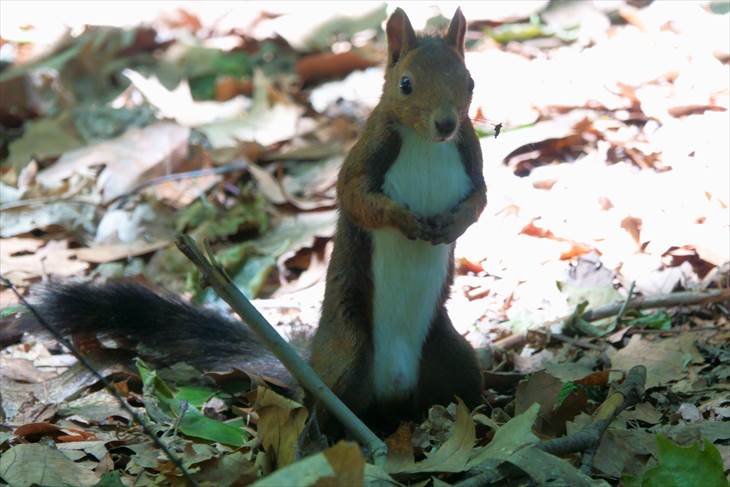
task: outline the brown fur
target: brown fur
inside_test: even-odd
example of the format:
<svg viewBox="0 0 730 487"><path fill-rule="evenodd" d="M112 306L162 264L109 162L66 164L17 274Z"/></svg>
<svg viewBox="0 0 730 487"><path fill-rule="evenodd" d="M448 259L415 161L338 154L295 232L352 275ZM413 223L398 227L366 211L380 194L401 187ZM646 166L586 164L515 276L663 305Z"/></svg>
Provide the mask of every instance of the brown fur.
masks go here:
<svg viewBox="0 0 730 487"><path fill-rule="evenodd" d="M473 407L479 403L481 395L481 374L476 356L467 341L456 332L447 315L444 304L449 294L453 270L453 250L450 261L450 269L422 353L419 382L413 396L397 403L377 404L375 400L372 372L373 351L372 347L373 283L371 272L371 230L388 226L394 227L410 238L417 238L437 243L451 243L478 218L486 203L486 188L482 173L482 160L480 146L467 114L471 98L469 87L470 78L463 61L463 40L467 24L458 9L445 38L416 37L405 13L398 8L387 23L389 57L382 98L367 121L363 134L346 158L339 175L337 187L340 212L333 254L328 270L322 317L312 347L311 364L324 380L353 411L375 427L392 428L397 420L413 418L432 405L448 403L457 395ZM398 123L414 129L423 138L432 138L433 116L454 116L458 122L457 143L462 162L473 184L473 190L464 201L450 211L432 218L423 218L392 200L381 191L386 173L398 156L401 140L397 130ZM413 80L413 93L406 98L400 91L399 82L404 74ZM326 413L318 408L319 419L324 431L331 432L338 430Z"/></svg>
<svg viewBox="0 0 730 487"><path fill-rule="evenodd" d="M448 262L449 267L421 353L418 382L411 396L386 403L375 402L373 375L373 323L372 230L392 226L410 238L437 243L452 243L476 220L486 204L480 146L467 114L471 96L469 74L463 63L463 39L467 24L458 9L445 38L416 36L405 13L398 8L388 22L389 56L382 99L368 120L364 132L344 162L337 184L340 212L333 253L329 267L321 321L313 342L310 357L312 366L349 407L375 429L393 428L399 420L415 418L431 405L447 403L457 395L472 407L480 402L481 375L474 351L452 326L444 306L449 295L453 270L453 251ZM240 323L207 310L189 305L177 297L158 294L138 284L120 282L103 285L70 282L48 284L36 290L33 300L37 310L64 336L103 335L126 338L139 342L142 356L156 365L169 365L181 360L202 370L226 370L235 367L262 373L293 386L295 381L281 363ZM472 183L472 192L451 210L427 219L390 199L382 191L385 175L401 151L400 125L410 127L423 139L442 140L454 137L463 166ZM324 431L341 434L336 422L314 405ZM453 133L445 135L433 127L439 117L453 117ZM403 75L411 77L413 92L408 95L400 92L399 83ZM32 316L25 315L17 332L33 328Z"/></svg>

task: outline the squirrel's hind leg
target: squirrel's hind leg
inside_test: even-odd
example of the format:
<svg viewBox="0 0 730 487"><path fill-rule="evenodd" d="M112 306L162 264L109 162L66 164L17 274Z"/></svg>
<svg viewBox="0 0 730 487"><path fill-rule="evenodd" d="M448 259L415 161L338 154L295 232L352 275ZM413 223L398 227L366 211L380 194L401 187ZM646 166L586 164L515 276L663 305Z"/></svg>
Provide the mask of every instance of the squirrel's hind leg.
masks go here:
<svg viewBox="0 0 730 487"><path fill-rule="evenodd" d="M446 404L455 401L455 395L462 399L470 409L482 403L482 378L480 366L476 353L466 339L455 330L444 308L436 312L435 318L423 348L417 397L420 408L425 411L434 404Z"/></svg>

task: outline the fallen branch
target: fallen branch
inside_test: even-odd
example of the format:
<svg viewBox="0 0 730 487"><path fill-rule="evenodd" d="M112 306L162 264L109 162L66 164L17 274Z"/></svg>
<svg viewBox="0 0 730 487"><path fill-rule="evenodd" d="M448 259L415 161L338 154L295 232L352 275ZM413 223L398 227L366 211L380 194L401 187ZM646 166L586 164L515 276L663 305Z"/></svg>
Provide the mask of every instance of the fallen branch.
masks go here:
<svg viewBox="0 0 730 487"><path fill-rule="evenodd" d="M592 310L586 310L580 317L587 321L595 321L615 315L622 311L672 307L704 304L722 301L730 300L730 288L726 289L717 289L700 292L680 292L668 294L634 298L629 301L625 300L596 308ZM527 334L515 334L494 342L493 347L504 349L516 348L525 344L527 340ZM539 329L547 329L557 324L565 324L576 317L572 314L555 320L549 321L541 325Z"/></svg>
<svg viewBox="0 0 730 487"><path fill-rule="evenodd" d="M638 403L643 396L647 371L643 364L631 368L623 383L617 385L607 398L599 407L593 415L592 422L580 431L570 435L542 442L537 447L551 454L560 455L582 451L584 452L581 469L586 475L590 474L594 457L604 433L610 424L621 411Z"/></svg>
<svg viewBox="0 0 730 487"><path fill-rule="evenodd" d="M311 394L339 420L347 430L369 450L375 464L383 464L387 454L387 447L326 385L311 367L276 331L234 284L214 259L210 248L206 246L207 257L203 255L192 238L186 235L182 235L176 240L176 244L181 251L201 272L206 282L241 318L257 335L263 343L282 363L292 374L303 388Z"/></svg>
<svg viewBox="0 0 730 487"><path fill-rule="evenodd" d="M592 422L580 431L570 435L541 442L529 447L531 449L538 449L554 455L564 455L577 452L584 452L581 464L581 470L586 476L590 474L594 457L604 433L610 424L617 416L623 410L638 403L643 397L647 371L644 366L640 365L632 368L627 375L624 382L616 386L606 399L599 407L593 415ZM505 463L498 459L490 459L484 463L470 470L471 476L455 484L456 487L475 487L493 484L504 479L505 471L502 467Z"/></svg>
<svg viewBox="0 0 730 487"><path fill-rule="evenodd" d="M220 175L249 168L249 163L244 159L237 159L225 165L215 167L198 169L184 172L172 173L146 180L141 182L125 193L113 198L107 205L110 205L118 200L126 198L140 191L149 187L166 183L166 182L200 178L213 175Z"/></svg>

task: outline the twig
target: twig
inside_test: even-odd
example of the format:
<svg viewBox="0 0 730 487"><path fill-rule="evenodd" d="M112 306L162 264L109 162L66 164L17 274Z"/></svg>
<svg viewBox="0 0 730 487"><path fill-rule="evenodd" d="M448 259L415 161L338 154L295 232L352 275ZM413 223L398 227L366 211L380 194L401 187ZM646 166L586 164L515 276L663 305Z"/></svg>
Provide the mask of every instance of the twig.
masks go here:
<svg viewBox="0 0 730 487"><path fill-rule="evenodd" d="M299 384L327 408L370 452L376 465L384 463L387 453L387 447L326 385L316 373L276 331L241 292L225 273L220 265L215 262L210 248L206 246L207 257L202 254L191 237L182 234L176 241L176 245L201 272L207 284L228 304L257 335L268 349L275 355L297 380Z"/></svg>
<svg viewBox="0 0 730 487"><path fill-rule="evenodd" d="M541 330L530 330L538 333L545 335L548 339L553 338L564 343L572 345L576 347L583 348L591 350L595 350L601 352L606 348L596 344L591 343L579 338L575 338L571 337L558 333L552 333L547 330Z"/></svg>
<svg viewBox="0 0 730 487"><path fill-rule="evenodd" d="M647 370L644 366L639 365L632 368L627 375L625 381L615 387L613 391L594 413L592 422L580 431L570 435L541 442L531 447L539 449L554 455L563 455L583 451L581 469L584 474L589 475L592 467L592 462L603 435L610 424L621 411L639 402L643 396ZM501 461L497 459L491 459L471 470L472 476L456 484L457 487L473 487L489 485L502 479L504 475L499 469Z"/></svg>
<svg viewBox="0 0 730 487"><path fill-rule="evenodd" d="M537 446L541 449L555 455L562 455L580 451L584 451L581 470L589 475L594 456L603 434L615 417L626 408L636 404L640 401L643 395L647 371L643 364L631 368L624 382L616 386L614 390L600 406L594 414L592 422L580 431L571 435L542 442Z"/></svg>
<svg viewBox="0 0 730 487"><path fill-rule="evenodd" d="M632 281L629 289L627 297L615 318L614 327L616 329L618 329L620 325L620 321L623 317L627 309L626 309L633 295L633 292L635 287L636 281Z"/></svg>
<svg viewBox="0 0 730 487"><path fill-rule="evenodd" d="M720 328L716 326L703 326L699 327L685 329L671 329L667 330L657 329L637 329L633 328L628 331L628 333L633 334L671 334L690 333L710 331L716 331Z"/></svg>
<svg viewBox="0 0 730 487"><path fill-rule="evenodd" d="M124 399L112 385L79 351L71 342L62 335L41 316L39 312L20 294L12 283L4 277L0 276L0 280L3 286L10 289L18 299L33 315L37 322L51 334L54 338L71 352L79 362L93 374L105 388L116 400L121 408L127 412L134 421L141 426L143 431L178 469L182 474L189 485L197 487L199 485L183 465L180 459L175 456L172 452L133 409L128 405Z"/></svg>
<svg viewBox="0 0 730 487"><path fill-rule="evenodd" d="M454 487L480 487L489 486L497 483L504 479L505 475L499 468L504 462L499 459L490 459L469 471L471 476L454 484Z"/></svg>
<svg viewBox="0 0 730 487"><path fill-rule="evenodd" d="M89 184L91 180L87 178L84 182L71 192L60 196L53 196L32 198L6 202L7 203L0 204L0 212L26 206L33 206L64 201L68 203L90 205L98 205L98 201L95 201L91 198L76 198Z"/></svg>
<svg viewBox="0 0 730 487"><path fill-rule="evenodd" d="M681 292L643 297L637 297L629 301L625 300L590 310L585 311L581 318L587 321L594 321L616 315L623 307L625 311L636 309L660 308L687 305L695 305L730 300L730 288L716 289L700 292ZM518 347L526 343L527 338L526 334L514 334L506 338L497 341L492 345L498 348L509 349ZM575 316L573 314L554 320L549 321L540 326L541 329L547 329L554 325L567 322Z"/></svg>
<svg viewBox="0 0 730 487"><path fill-rule="evenodd" d="M238 159L221 166L168 174L143 181L124 194L117 196L107 204L111 204L120 199L125 198L142 190L149 187L171 181L177 181L185 179L193 179L213 175L217 175L244 169L248 168L248 162L243 159Z"/></svg>

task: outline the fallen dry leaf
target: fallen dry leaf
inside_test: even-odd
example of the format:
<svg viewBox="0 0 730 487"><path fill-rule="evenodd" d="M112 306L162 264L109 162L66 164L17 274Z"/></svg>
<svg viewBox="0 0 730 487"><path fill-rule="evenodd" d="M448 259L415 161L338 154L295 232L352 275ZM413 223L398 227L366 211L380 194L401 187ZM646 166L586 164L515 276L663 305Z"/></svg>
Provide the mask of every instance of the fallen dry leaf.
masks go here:
<svg viewBox="0 0 730 487"><path fill-rule="evenodd" d="M515 414L519 415L526 411L536 403L540 406L539 416L535 426L536 431L548 436L559 436L565 433L566 422L571 420L580 413L587 403L587 398L585 392L579 389L573 391L559 403L559 396L564 386L562 381L552 376L544 370L532 375L518 385L515 397Z"/></svg>
<svg viewBox="0 0 730 487"><path fill-rule="evenodd" d="M309 456L284 468L280 469L257 482L255 487L279 487L285 485L316 486L332 487L339 486L348 486L358 487L362 485L363 473L365 463L359 448L356 443L341 441L332 447L318 454ZM382 479L383 476L376 473L377 478Z"/></svg>
<svg viewBox="0 0 730 487"><path fill-rule="evenodd" d="M0 356L0 376L2 376L15 381L33 383L38 383L48 379L54 375L52 372L45 372L38 369L34 366L33 361L25 359Z"/></svg>
<svg viewBox="0 0 730 487"><path fill-rule="evenodd" d="M384 440L388 448L387 461L385 471L398 472L411 466L414 462L414 454L412 442L412 431L411 426L407 423L402 423L394 433Z"/></svg>
<svg viewBox="0 0 730 487"><path fill-rule="evenodd" d="M57 187L66 179L93 166L105 166L99 177L97 186L101 193L103 202L108 202L130 191L144 176L156 172L160 175L170 171L187 153L190 130L174 123L162 121L143 128L132 128L119 137L65 153L54 165L39 172L37 178L41 185L52 188Z"/></svg>
<svg viewBox="0 0 730 487"><path fill-rule="evenodd" d="M93 471L75 463L58 450L43 444L35 443L15 445L0 456L0 475L10 484L14 486L23 487L34 485L69 485L90 486L96 484L99 479Z"/></svg>
<svg viewBox="0 0 730 487"><path fill-rule="evenodd" d="M171 241L160 241L154 242L137 241L128 243L111 244L80 248L75 250L75 256L82 261L98 264L134 257L151 253L164 248L170 245Z"/></svg>
<svg viewBox="0 0 730 487"><path fill-rule="evenodd" d="M53 226L61 226L71 233L79 232L94 233L96 205L94 201L74 200L47 202L41 205L29 205L19 206L9 209L2 210L3 225L0 231L0 237L5 238L29 233L35 230L45 230Z"/></svg>
<svg viewBox="0 0 730 487"><path fill-rule="evenodd" d="M704 361L694 344L694 337L691 333L677 337L654 340L649 340L639 335L633 335L627 346L611 355L612 367L626 372L635 365L643 365L647 367L647 376L646 385L647 389L661 385L667 385L671 382L687 377L687 367L692 363L700 363Z"/></svg>
<svg viewBox="0 0 730 487"><path fill-rule="evenodd" d="M424 460L408 466L401 464L393 465L401 468L399 472L388 470L390 473L412 473L435 472L460 472L466 470L467 464L473 453L473 449L476 440L474 423L467 407L461 400L457 398L456 416L450 436L439 448Z"/></svg>
<svg viewBox="0 0 730 487"><path fill-rule="evenodd" d="M258 434L266 450L271 454L276 465L283 467L291 464L297 459L298 438L304 427L309 412L300 404L277 394L273 391L260 386L257 390L255 410L259 413Z"/></svg>
<svg viewBox="0 0 730 487"><path fill-rule="evenodd" d="M125 69L123 73L151 104L159 110L162 117L173 119L181 125L191 127L196 127L243 115L251 103L243 97L236 97L224 102L194 101L187 81L183 80L174 90L170 91L163 86L156 77L146 78L132 69Z"/></svg>
<svg viewBox="0 0 730 487"><path fill-rule="evenodd" d="M353 51L349 51L342 53L319 53L301 57L297 62L295 66L295 70L300 77L302 84L314 81L319 81L324 79L339 78L347 75L353 71L366 69L377 64L379 62L368 59Z"/></svg>
<svg viewBox="0 0 730 487"><path fill-rule="evenodd" d="M42 247L37 249L33 255L18 249L28 244L31 239L3 239L0 243L0 259L2 259L3 275L17 285L23 285L44 276L68 277L80 273L89 267L87 263L76 259L76 249L69 249L69 240L52 240Z"/></svg>
<svg viewBox="0 0 730 487"><path fill-rule="evenodd" d="M254 100L250 110L243 115L205 124L198 127L208 138L213 148L236 147L241 141L254 141L262 145L267 145L277 142L292 139L297 133L297 126L303 110L298 105L278 103L270 105L267 96L267 89L269 82L261 72L257 71L254 76Z"/></svg>

